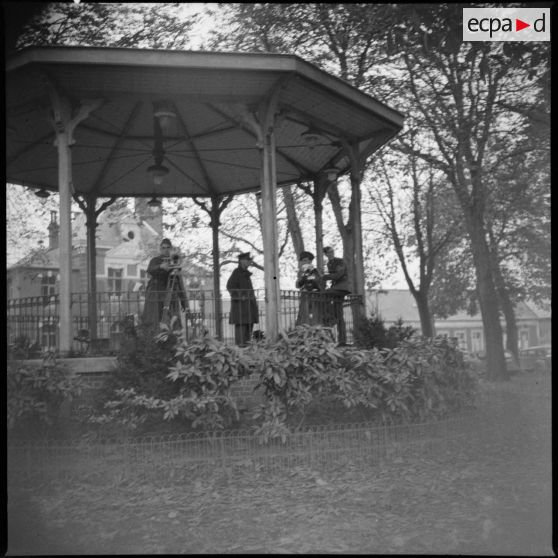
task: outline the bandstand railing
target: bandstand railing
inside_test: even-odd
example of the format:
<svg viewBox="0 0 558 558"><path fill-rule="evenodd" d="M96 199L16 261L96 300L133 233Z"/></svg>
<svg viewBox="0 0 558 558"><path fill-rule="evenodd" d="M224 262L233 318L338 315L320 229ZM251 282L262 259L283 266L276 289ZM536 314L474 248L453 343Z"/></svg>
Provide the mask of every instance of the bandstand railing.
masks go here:
<svg viewBox="0 0 558 558"><path fill-rule="evenodd" d="M132 323L136 326L141 324L145 301L145 292L97 292L96 296L97 326L96 335L90 331L89 308L89 293L73 293L71 306L73 341L72 351L77 355L109 355L118 353L125 322ZM59 295L51 295L11 299L7 303L7 328L8 346L25 346L28 358L38 358L47 350L57 352L59 345ZM281 306L279 325L281 329L288 330L300 322L331 326L334 335L339 336L338 317L334 315L331 298L324 293L302 294L298 291L282 290L281 295ZM186 326L191 335L206 331L216 336L218 319L222 324L223 342L234 344L234 325L229 323L232 305L235 315L234 304L227 295L222 297L222 311L220 316L216 316L214 291L190 289L185 292L187 301L184 315ZM342 301L342 315L346 330L346 342L351 343L353 339L354 308L361 304L361 296L347 295ZM257 322L254 326L254 331L261 331L265 336L265 290L254 290L257 307ZM240 313L248 314L248 321L253 321L252 306L240 302ZM249 297L249 293L240 293L240 298Z"/></svg>

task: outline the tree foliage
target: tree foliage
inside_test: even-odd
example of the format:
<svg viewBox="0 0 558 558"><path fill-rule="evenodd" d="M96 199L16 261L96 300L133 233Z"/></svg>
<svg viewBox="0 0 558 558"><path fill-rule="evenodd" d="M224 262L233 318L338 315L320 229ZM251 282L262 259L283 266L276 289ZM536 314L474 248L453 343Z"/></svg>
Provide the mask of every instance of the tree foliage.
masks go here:
<svg viewBox="0 0 558 558"><path fill-rule="evenodd" d="M462 20L460 11L449 5L416 8L400 5L395 8L399 13L399 21L386 45L408 81L407 93L413 109L412 114L418 125L420 148L407 147L403 152L416 155L445 174L457 197L470 243L476 275L476 283L486 338L489 372L494 378L505 376L497 291L497 265L489 248L487 220L491 204L488 169L496 152L494 146L499 142L507 144L506 156L518 155L522 150L513 139L524 126L527 118L525 104L537 105L541 92L541 81L545 74L545 46L526 43L463 43L460 38ZM521 110L510 110L510 106L520 106Z"/></svg>
<svg viewBox="0 0 558 558"><path fill-rule="evenodd" d="M189 34L197 16L187 15L181 8L180 3L130 3L61 3L56 2L46 4L42 11L29 22L16 44L20 48L30 45L39 46L107 46L124 48L183 49L189 46Z"/></svg>

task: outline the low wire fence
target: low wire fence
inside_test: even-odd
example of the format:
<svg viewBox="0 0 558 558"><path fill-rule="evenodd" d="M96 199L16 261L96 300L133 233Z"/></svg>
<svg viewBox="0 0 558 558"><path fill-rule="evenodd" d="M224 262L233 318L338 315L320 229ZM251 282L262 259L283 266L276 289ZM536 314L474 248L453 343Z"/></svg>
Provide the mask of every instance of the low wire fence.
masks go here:
<svg viewBox="0 0 558 558"><path fill-rule="evenodd" d="M446 419L416 424L381 426L366 423L317 426L290 434L285 440L275 439L265 443L251 431L226 431L91 442L84 439L69 442L11 443L8 449L8 481L15 484L75 479L84 480L131 479L153 481L184 478L213 469L225 469L229 471L266 471L289 470L296 466L305 466L322 469L349 463L375 464L398 456L413 455L434 455L458 445L475 443L488 435L504 436L515 428L519 418L520 392L508 390L486 390L480 395L475 408Z"/></svg>

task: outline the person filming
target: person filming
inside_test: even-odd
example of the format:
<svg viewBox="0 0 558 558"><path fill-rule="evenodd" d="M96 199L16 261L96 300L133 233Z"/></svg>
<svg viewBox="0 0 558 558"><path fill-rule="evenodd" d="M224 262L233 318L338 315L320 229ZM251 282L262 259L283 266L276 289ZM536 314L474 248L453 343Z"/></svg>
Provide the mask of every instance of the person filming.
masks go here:
<svg viewBox="0 0 558 558"><path fill-rule="evenodd" d="M326 246L322 249L328 260L327 265L327 272L322 279L330 281L330 287L325 290L325 294L329 300L334 319L336 323L338 332L338 341L339 345L346 345L346 326L343 313L343 303L344 297L351 293L347 266L344 260L336 257L332 247Z"/></svg>
<svg viewBox="0 0 558 558"><path fill-rule="evenodd" d="M296 325L304 324L315 325L321 323L320 300L320 294L323 289L323 283L319 271L313 264L314 255L307 251L302 251L299 257L299 268L297 276L296 287L300 289L300 304L297 318Z"/></svg>
<svg viewBox="0 0 558 558"><path fill-rule="evenodd" d="M150 277L146 289L145 303L142 318L142 323L147 326L154 326L163 320L163 310L171 273L180 272L178 256L172 253L173 246L169 239L165 238L160 242L160 254L151 259L148 265L147 272ZM185 293L180 293L182 300Z"/></svg>

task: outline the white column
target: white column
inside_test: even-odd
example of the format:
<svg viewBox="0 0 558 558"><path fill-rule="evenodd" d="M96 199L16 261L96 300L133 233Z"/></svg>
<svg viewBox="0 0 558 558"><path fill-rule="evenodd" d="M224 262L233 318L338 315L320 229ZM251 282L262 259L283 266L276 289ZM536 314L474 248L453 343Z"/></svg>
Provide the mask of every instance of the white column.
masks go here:
<svg viewBox="0 0 558 558"><path fill-rule="evenodd" d="M60 356L65 356L71 351L73 336L73 331L71 319L71 287L72 265L71 201L73 192L72 177L72 166L70 146L74 143L73 134L75 127L93 111L103 103L101 99L83 101L74 115L69 100L61 96L52 82L45 75L45 80L48 87L53 110L52 121L56 134L55 144L57 148L58 160L58 183L60 207L59 254L60 282L59 305L59 350Z"/></svg>
<svg viewBox="0 0 558 558"><path fill-rule="evenodd" d="M268 339L274 340L278 337L279 329L280 295L277 236L276 185L276 163L274 127L276 123L276 114L278 96L281 90L281 85L272 92L270 97L260 104L257 117L247 106L238 104L234 107L238 114L241 121L252 129L257 139L257 145L260 150L261 170L260 168L261 186L262 228L264 259L264 281L266 296L266 335Z"/></svg>
<svg viewBox="0 0 558 558"><path fill-rule="evenodd" d="M59 331L60 335L59 348L61 357L67 355L71 349L72 343L71 304L71 277L72 273L71 258L72 239L71 228L71 156L67 126L64 126L62 130L57 133L56 144L58 152L58 181L60 206L59 255L60 277L59 312Z"/></svg>
<svg viewBox="0 0 558 558"><path fill-rule="evenodd" d="M280 297L277 238L276 189L275 158L275 142L273 129L264 130L264 142L262 154L262 188L261 192L262 210L262 223L264 258L264 279L266 295L266 335L268 339L274 340L278 337L279 327Z"/></svg>

